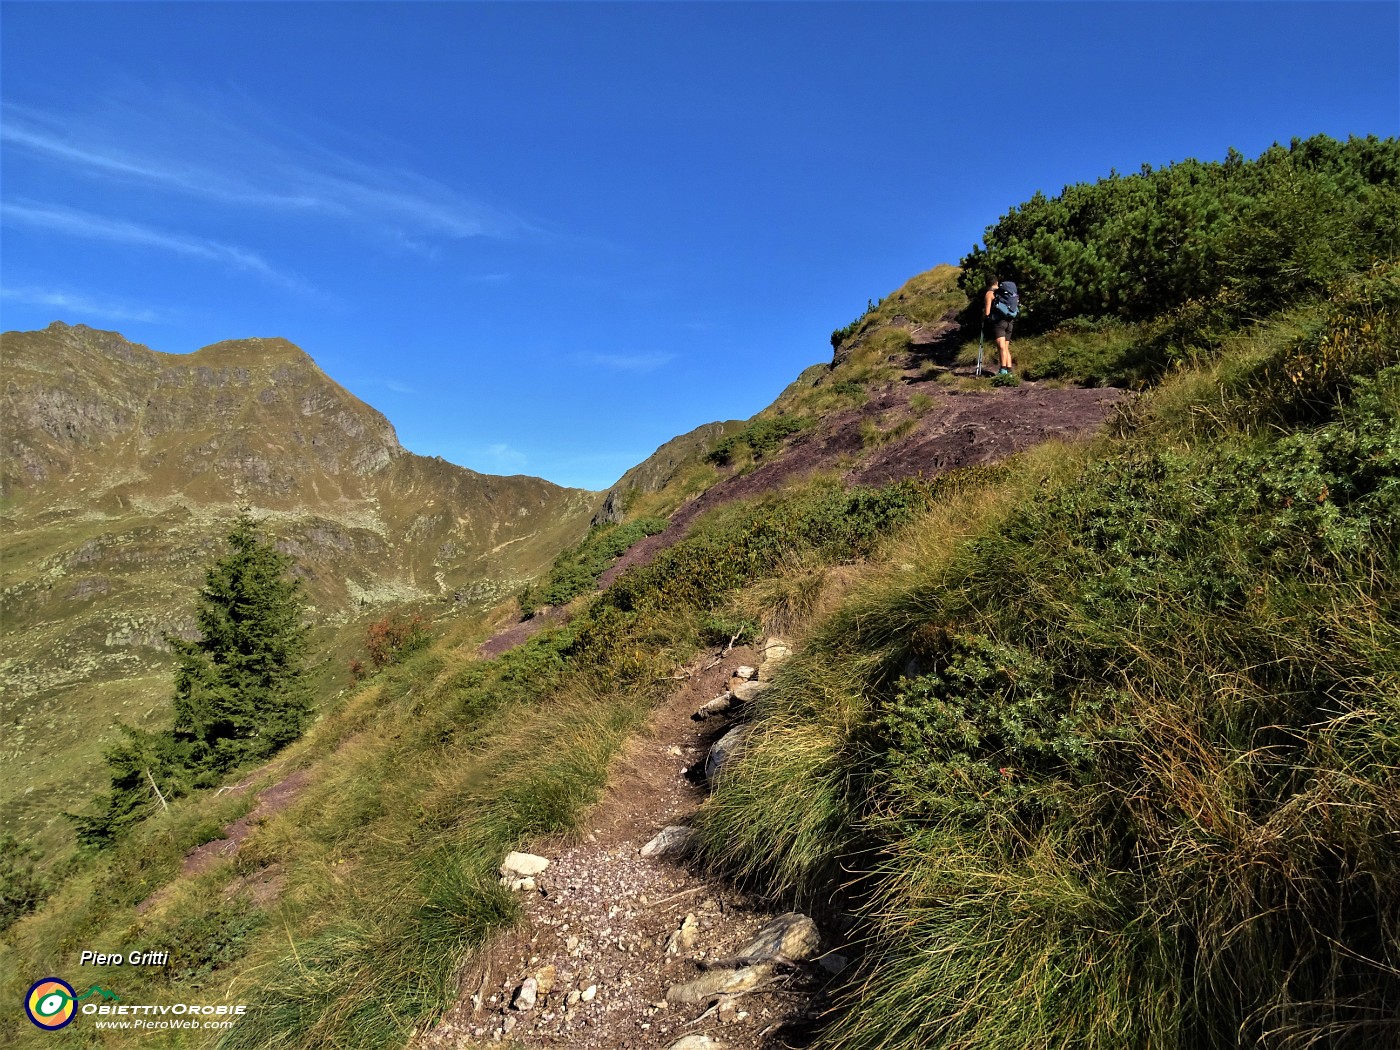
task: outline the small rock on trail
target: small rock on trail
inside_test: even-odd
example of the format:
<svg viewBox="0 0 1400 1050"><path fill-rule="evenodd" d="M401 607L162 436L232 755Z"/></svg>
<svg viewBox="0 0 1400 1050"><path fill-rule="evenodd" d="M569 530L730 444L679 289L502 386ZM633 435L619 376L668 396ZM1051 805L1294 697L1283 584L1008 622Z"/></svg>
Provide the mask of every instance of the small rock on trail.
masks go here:
<svg viewBox="0 0 1400 1050"><path fill-rule="evenodd" d="M413 1041L415 1050L498 1045L576 1050L664 1050L723 1046L732 1050L776 1050L786 1025L807 1020L819 1005L829 973L812 960L820 934L807 916L774 913L764 903L681 864L691 836L690 822L704 795L704 787L686 775L688 768L703 765L715 736L732 722L732 715L697 724L691 717L698 704L724 690L743 665L742 681L762 673L761 653L743 647L702 662L615 764L609 788L580 831L569 838L530 844L531 862L513 857L502 865L502 880L533 879L534 888L520 891L527 921L504 935L461 976L462 996L436 1026Z"/></svg>

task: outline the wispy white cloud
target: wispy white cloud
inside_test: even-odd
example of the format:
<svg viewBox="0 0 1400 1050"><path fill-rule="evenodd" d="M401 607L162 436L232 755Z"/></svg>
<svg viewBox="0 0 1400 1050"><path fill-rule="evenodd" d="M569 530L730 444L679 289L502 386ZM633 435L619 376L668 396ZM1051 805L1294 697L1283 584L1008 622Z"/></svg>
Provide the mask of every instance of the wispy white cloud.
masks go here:
<svg viewBox="0 0 1400 1050"><path fill-rule="evenodd" d="M417 392L414 388L393 380L383 380L383 385L388 389L393 392L405 395L413 395Z"/></svg>
<svg viewBox="0 0 1400 1050"><path fill-rule="evenodd" d="M104 318L112 320L157 323L162 321L161 314L151 309L111 299L97 298L60 289L46 289L27 286L0 288L0 298L33 306L50 307L68 314L68 320L80 320L86 318Z"/></svg>
<svg viewBox="0 0 1400 1050"><path fill-rule="evenodd" d="M423 239L453 240L479 237L510 238L533 228L522 218L478 200L454 188L395 163L371 164L285 129L270 114L238 117L231 101L204 103L147 98L134 105L108 101L101 114L52 113L11 102L3 103L0 142L12 151L93 176L151 184L207 201L229 205L314 214L375 231L390 242L416 250L428 250Z"/></svg>
<svg viewBox="0 0 1400 1050"><path fill-rule="evenodd" d="M677 354L664 352L650 352L633 354L592 353L580 355L580 360L586 364L617 371L641 373L656 371L677 358Z"/></svg>
<svg viewBox="0 0 1400 1050"><path fill-rule="evenodd" d="M16 224L81 238L108 241L156 249L226 265L249 272L293 290L310 291L304 281L273 268L259 255L245 248L187 234L162 230L141 224L94 214L62 206L27 202L6 202L0 205L0 219L9 224Z"/></svg>

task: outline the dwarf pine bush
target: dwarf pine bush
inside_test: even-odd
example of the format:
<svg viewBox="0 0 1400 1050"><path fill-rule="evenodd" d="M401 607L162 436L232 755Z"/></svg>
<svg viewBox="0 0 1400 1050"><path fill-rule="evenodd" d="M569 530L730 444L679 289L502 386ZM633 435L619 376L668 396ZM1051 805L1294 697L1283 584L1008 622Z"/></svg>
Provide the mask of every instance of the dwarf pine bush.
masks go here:
<svg viewBox="0 0 1400 1050"><path fill-rule="evenodd" d="M1400 140L1371 137L1339 141L1319 136L1272 147L1251 162L1232 150L1222 162L1189 161L1066 187L1057 197L1040 194L1015 207L985 232L985 244L964 258L958 285L971 296L980 295L994 274L1017 280L1026 296L1025 321L1039 331L1073 317L1157 318L1194 301L1204 303L1229 288L1234 316L1263 316L1288 304L1323 293L1338 280L1378 259L1393 259L1400 222Z"/></svg>

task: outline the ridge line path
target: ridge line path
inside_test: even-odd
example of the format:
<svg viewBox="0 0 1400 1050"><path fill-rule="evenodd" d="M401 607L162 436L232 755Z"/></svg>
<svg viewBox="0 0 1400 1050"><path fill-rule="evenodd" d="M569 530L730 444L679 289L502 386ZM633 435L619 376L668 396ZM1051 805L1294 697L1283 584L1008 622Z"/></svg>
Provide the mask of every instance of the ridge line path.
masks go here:
<svg viewBox="0 0 1400 1050"><path fill-rule="evenodd" d="M532 852L549 861L545 870L516 881L525 917L520 925L499 935L458 974L458 998L435 1026L409 1042L411 1050L488 1046L598 1050L772 1050L805 1045L815 1015L826 1006L822 988L846 960L832 950L834 935L688 865L682 851L644 857L643 852L666 826L688 825L706 794L701 773L713 744L742 718L742 699L727 712L698 721L697 710L736 687L742 695L764 688L761 682L742 683L756 669L765 678L786 650L771 642L775 659L764 664L762 652L744 647L706 653L615 760L608 784L577 832L532 844ZM755 951L755 937L765 932L776 950Z"/></svg>

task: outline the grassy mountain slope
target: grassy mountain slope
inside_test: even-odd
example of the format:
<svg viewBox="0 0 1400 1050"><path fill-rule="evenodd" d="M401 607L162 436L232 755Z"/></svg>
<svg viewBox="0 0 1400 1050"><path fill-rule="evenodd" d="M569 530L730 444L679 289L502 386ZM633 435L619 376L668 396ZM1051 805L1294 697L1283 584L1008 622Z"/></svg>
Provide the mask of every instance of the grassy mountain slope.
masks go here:
<svg viewBox="0 0 1400 1050"><path fill-rule="evenodd" d="M226 341L187 355L161 354L110 333L56 323L43 331L6 333L3 338L5 442L0 607L6 638L0 682L8 697L3 734L6 763L17 772L0 787L4 827L55 845L67 840L61 810L77 808L104 782L101 755L117 719L148 726L165 717L171 662L162 637L193 630L193 596L239 505L252 506L283 550L295 558L327 648L337 627L354 634L364 617L385 606L414 601L433 611L479 611L512 592L583 532L597 497L532 478L492 478L402 449L387 419L331 381L302 350L281 339ZM344 686L343 661L322 682L325 690Z"/></svg>
<svg viewBox="0 0 1400 1050"><path fill-rule="evenodd" d="M36 965L62 973L78 941L151 944L174 938L210 968L175 978L175 987L194 993L214 986L265 999L251 984L284 958L286 929L294 929L325 970L312 1001L279 1001L263 1020L312 1046L348 1039L361 1045L391 1045L404 1037L403 1018L427 1015L445 1003L457 959L512 915L491 874L502 851L533 833L566 826L603 785L610 757L667 687L676 664L712 640L726 641L752 617L727 605L728 596L755 579L781 579L797 560L868 559L884 531L915 516L934 496L928 482L911 481L880 495L848 494L839 474L918 437L917 429L861 444L860 419L891 397L892 412L909 411L910 390L937 384L918 359L892 365L881 343L879 364L857 352L838 366L820 366L753 421L713 425L669 444L621 481L630 520L657 510L687 517L683 540L597 600L579 599L572 621L487 664L476 659L477 644L500 615L442 625L436 646L388 669L331 707L310 734L236 793L183 800L109 853L86 862L40 914L15 926L3 976L14 983ZM258 788L288 779L301 786L289 809L262 819L232 860L183 875L181 856L251 809ZM127 972L129 994L166 994L169 976ZM768 439L766 421L795 413L814 425ZM832 426L855 437L848 450L823 445L827 406ZM366 1004L366 987L382 982L399 990ZM936 293L946 299L957 271L941 268ZM276 1037L261 1027L244 1036L252 1046ZM724 464L714 451L741 433ZM962 395L974 404L1016 394ZM937 467L916 459L906 473Z"/></svg>
<svg viewBox="0 0 1400 1050"><path fill-rule="evenodd" d="M495 874L504 851L569 829L605 786L610 762L695 655L744 631L784 630L799 650L755 708L750 741L702 815L707 863L819 915L828 931L850 922L856 965L835 982L840 1003L818 1041L832 1047L1377 1047L1400 1037L1400 852L1400 663L1400 269L1384 259L1352 266L1280 309L1172 307L1155 316L1070 318L1016 341L1017 364L1053 377L991 394L964 375L977 335L943 320L957 300L919 316L878 306L835 340L838 362L808 372L769 409L676 470L627 514L672 506L686 522L597 595L574 599L572 615L491 662L475 657L488 625L460 619L429 648L376 675L259 776L302 785L288 808L265 815L233 856L181 877L182 856L252 805L251 792L187 800L75 874L48 905L7 934L0 985L13 999L39 974L69 970L80 945L182 946L178 972L122 974L131 995L257 1004L218 1044L227 1047L403 1046L453 1000L458 966L516 915ZM990 454L973 422L948 435L940 420L1005 412L999 430L1056 393L1109 380L1143 386L1091 444L1041 428L1013 459ZM962 436L976 466L941 473L927 440ZM891 484L851 487L896 448L915 456ZM212 1046L215 1037L173 1032L144 1045ZM716 479L702 496L686 498L704 471ZM947 289L958 273L943 269L926 287Z"/></svg>
<svg viewBox="0 0 1400 1050"><path fill-rule="evenodd" d="M1228 339L1220 363L1179 376L1139 403L1118 439L1026 469L993 500L943 509L890 550L889 559L833 617L814 625L804 651L763 704L744 764L712 800L705 826L713 860L764 886L815 904L855 870L864 873L847 898L868 936L864 961L822 1046L1381 1046L1396 1038L1400 987L1395 978L1400 811L1400 562L1400 284L1393 268L1335 303Z"/></svg>

